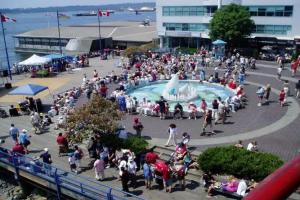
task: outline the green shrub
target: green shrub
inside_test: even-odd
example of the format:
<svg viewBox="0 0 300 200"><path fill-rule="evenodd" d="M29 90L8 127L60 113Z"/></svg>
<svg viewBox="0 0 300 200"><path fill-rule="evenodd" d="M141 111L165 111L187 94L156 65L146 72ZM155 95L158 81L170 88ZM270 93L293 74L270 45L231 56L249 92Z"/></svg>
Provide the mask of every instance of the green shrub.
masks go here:
<svg viewBox="0 0 300 200"><path fill-rule="evenodd" d="M129 149L134 152L136 153L134 154L139 154L143 152L148 146L148 142L144 139L139 137L132 136L134 137L131 137L124 141L125 143L125 148Z"/></svg>
<svg viewBox="0 0 300 200"><path fill-rule="evenodd" d="M283 161L276 156L268 153L252 152L245 149L240 149L233 146L227 147L221 147L209 148L198 157L198 162L201 168L205 172L210 172L214 174L224 174L233 175L237 177L237 178L252 179L259 181L264 179L267 176L273 172L283 164Z"/></svg>
<svg viewBox="0 0 300 200"><path fill-rule="evenodd" d="M107 147L115 149L120 148L124 148L124 143L123 139L120 139L117 135L111 134L105 134L107 135L102 135L100 140L103 145Z"/></svg>
<svg viewBox="0 0 300 200"><path fill-rule="evenodd" d="M116 149L116 148L120 148L129 149L135 153L136 154L138 154L144 151L148 147L148 143L145 139L133 136L128 138L127 140L121 139L116 135L107 134L109 135L105 135L101 136L101 141L103 144L105 146Z"/></svg>

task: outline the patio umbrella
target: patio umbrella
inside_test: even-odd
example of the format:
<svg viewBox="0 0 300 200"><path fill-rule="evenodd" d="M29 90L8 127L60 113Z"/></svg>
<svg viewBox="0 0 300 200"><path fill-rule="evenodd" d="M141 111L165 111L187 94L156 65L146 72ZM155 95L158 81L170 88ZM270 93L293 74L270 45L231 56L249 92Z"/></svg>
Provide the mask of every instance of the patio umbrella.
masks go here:
<svg viewBox="0 0 300 200"><path fill-rule="evenodd" d="M32 84L28 84L26 85L20 86L13 90L14 91L9 92L9 95L19 95L34 96L39 93L43 91L48 89L48 87L46 86ZM38 106L37 108L36 100L35 103L37 111L38 111Z"/></svg>
<svg viewBox="0 0 300 200"><path fill-rule="evenodd" d="M211 43L214 45L224 45L228 43L222 40L219 39Z"/></svg>

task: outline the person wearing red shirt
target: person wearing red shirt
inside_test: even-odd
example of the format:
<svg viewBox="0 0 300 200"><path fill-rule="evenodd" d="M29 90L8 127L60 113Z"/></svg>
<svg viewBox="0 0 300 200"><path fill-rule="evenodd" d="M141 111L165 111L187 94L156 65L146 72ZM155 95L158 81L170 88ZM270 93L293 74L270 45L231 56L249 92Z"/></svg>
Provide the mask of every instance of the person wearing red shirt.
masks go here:
<svg viewBox="0 0 300 200"><path fill-rule="evenodd" d="M154 164L159 157L156 153L152 152L154 151L152 150L145 155L145 159L147 163Z"/></svg>
<svg viewBox="0 0 300 200"><path fill-rule="evenodd" d="M99 88L99 92L102 97L105 98L106 98L107 94L108 88L105 84L101 84L101 87Z"/></svg>
<svg viewBox="0 0 300 200"><path fill-rule="evenodd" d="M286 95L283 89L282 89L279 94L279 100L280 106L284 106L285 99L285 95Z"/></svg>
<svg viewBox="0 0 300 200"><path fill-rule="evenodd" d="M236 89L237 87L236 83L232 80L228 83L228 87L232 89Z"/></svg>
<svg viewBox="0 0 300 200"><path fill-rule="evenodd" d="M56 140L59 147L59 156L60 156L65 153L67 153L68 149L68 142L66 137L62 135L64 134L60 133L59 133Z"/></svg>
<svg viewBox="0 0 300 200"><path fill-rule="evenodd" d="M171 172L169 167L169 163L167 162L164 164L167 165L163 168L162 173L162 175L164 183L166 189L166 193L167 192L171 193L172 191L172 185Z"/></svg>
<svg viewBox="0 0 300 200"><path fill-rule="evenodd" d="M22 146L24 145L22 145L17 142L16 142L12 149L13 154L14 153L25 154L25 148Z"/></svg>

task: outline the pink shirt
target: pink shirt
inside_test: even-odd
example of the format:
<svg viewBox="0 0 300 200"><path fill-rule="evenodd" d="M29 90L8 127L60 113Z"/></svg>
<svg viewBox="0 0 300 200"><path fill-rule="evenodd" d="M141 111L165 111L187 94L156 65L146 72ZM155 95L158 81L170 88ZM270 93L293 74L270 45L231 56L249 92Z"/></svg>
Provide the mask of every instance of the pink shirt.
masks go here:
<svg viewBox="0 0 300 200"><path fill-rule="evenodd" d="M105 164L103 160L97 159L94 163L94 167L96 171L101 172L99 171L104 171L105 167Z"/></svg>

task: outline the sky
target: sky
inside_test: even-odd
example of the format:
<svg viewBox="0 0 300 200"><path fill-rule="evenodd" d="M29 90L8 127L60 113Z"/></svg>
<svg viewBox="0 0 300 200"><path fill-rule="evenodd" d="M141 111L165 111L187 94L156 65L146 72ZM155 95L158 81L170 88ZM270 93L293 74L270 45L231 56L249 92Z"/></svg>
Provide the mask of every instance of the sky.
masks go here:
<svg viewBox="0 0 300 200"><path fill-rule="evenodd" d="M59 6L80 5L99 5L105 4L126 3L131 3L150 2L154 2L154 0L0 0L0 8L29 8L44 7Z"/></svg>

